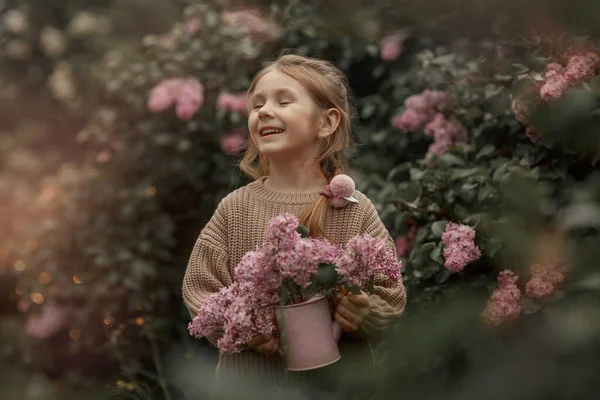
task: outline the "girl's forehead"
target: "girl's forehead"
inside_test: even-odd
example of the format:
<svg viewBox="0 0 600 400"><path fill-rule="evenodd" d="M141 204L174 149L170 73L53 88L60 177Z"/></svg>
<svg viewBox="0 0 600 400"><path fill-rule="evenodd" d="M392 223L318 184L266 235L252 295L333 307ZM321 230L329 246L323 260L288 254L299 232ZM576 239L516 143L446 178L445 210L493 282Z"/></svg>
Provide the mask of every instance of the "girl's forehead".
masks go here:
<svg viewBox="0 0 600 400"><path fill-rule="evenodd" d="M303 86L295 79L288 75L277 70L268 71L263 77L260 78L255 87L254 94L265 93L263 92L279 91L287 89L293 91L304 91Z"/></svg>

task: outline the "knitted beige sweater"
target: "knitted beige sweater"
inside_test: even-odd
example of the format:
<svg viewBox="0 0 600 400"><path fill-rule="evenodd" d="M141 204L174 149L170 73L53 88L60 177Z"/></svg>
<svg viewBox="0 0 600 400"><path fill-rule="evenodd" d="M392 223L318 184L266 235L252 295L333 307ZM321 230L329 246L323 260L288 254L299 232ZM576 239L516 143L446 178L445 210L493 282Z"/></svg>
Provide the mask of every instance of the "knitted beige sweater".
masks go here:
<svg viewBox="0 0 600 400"><path fill-rule="evenodd" d="M294 194L271 191L264 186L265 178L261 178L231 193L222 200L210 221L201 232L193 249L184 278L182 291L184 301L192 317L196 316L204 301L207 297L233 282L233 269L245 254L266 240L266 228L270 219L285 212L290 212L297 215L318 198L319 193ZM367 368L371 362L371 353L367 338L374 333L384 329L404 311L406 296L402 282L392 282L381 279L375 279L375 292L371 297L372 309L370 315L365 318L357 332L343 335L340 341L341 360L336 363L354 370ZM314 376L315 372L285 374L285 361L278 355L269 357L252 350L247 350L231 355L220 354L216 372L217 379L236 378L270 384L309 382ZM338 243L345 243L356 234L369 234L386 240L391 250L395 252L394 243L370 200L358 191L353 196L359 201L340 208L329 207L325 225L325 232ZM216 346L217 336L207 338Z"/></svg>

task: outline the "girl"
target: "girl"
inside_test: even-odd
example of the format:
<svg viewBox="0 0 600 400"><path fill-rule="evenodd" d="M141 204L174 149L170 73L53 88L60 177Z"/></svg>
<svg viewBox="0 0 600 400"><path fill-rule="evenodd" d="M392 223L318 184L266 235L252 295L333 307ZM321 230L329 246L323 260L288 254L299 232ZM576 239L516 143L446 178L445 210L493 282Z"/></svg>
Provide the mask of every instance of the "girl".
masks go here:
<svg viewBox="0 0 600 400"><path fill-rule="evenodd" d="M371 201L357 190L353 196L358 202L350 202L342 207L332 207L326 188L331 178L345 170L347 155L351 145L351 114L346 77L329 62L293 55L284 55L257 74L248 88L249 141L247 150L240 164L241 170L256 180L232 192L221 201L211 219L201 232L192 252L183 282L183 299L193 319L207 297L233 282L233 270L244 254L265 241L268 220L285 212L293 212L310 231L312 236L322 236L338 243L345 243L355 235L366 234L386 240L390 249L395 252L394 244ZM402 282L392 282L376 278L374 295L343 293L338 294L335 318L345 331L339 343L342 359L332 366L339 369L364 377L371 363L372 355L367 339L375 333L384 329L403 312L406 298ZM247 350L231 355L220 355L216 372L217 380L234 377L263 384L314 384L317 375L332 370L328 367L319 370L284 374L285 364L278 351L278 338L261 336L249 341ZM208 340L216 346L218 335Z"/></svg>

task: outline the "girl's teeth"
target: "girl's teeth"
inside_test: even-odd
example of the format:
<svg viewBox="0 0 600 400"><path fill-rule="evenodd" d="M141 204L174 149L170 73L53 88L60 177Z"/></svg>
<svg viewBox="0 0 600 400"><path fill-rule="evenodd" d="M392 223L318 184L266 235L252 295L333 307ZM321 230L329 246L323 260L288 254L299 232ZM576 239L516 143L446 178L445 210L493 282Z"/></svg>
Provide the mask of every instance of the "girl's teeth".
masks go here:
<svg viewBox="0 0 600 400"><path fill-rule="evenodd" d="M268 134L279 133L283 132L283 130L277 129L269 129L262 132L262 136L264 136Z"/></svg>

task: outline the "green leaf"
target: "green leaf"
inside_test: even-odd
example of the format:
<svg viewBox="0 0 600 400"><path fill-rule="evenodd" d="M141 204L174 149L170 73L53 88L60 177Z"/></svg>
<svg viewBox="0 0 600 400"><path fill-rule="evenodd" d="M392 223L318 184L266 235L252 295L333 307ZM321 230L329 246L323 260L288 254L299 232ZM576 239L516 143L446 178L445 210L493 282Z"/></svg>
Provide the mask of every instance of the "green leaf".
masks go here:
<svg viewBox="0 0 600 400"><path fill-rule="evenodd" d="M445 268L443 268L440 272L436 274L435 279L437 284L441 284L446 282L452 276L452 272Z"/></svg>
<svg viewBox="0 0 600 400"><path fill-rule="evenodd" d="M495 149L495 146L493 145L484 145L479 151L475 157L476 160L478 160L493 153Z"/></svg>
<svg viewBox="0 0 600 400"><path fill-rule="evenodd" d="M335 286L337 281L338 275L335 269L335 265L331 264L321 263L318 268L317 275L318 280L325 289L329 289Z"/></svg>
<svg viewBox="0 0 600 400"><path fill-rule="evenodd" d="M475 168L461 169L454 169L450 177L450 180L454 180L467 178L473 176L481 174L483 175L486 174L486 170L480 167L473 167Z"/></svg>
<svg viewBox="0 0 600 400"><path fill-rule="evenodd" d="M366 289L369 294L373 294L375 290L374 285L374 276L371 276L367 284Z"/></svg>
<svg viewBox="0 0 600 400"><path fill-rule="evenodd" d="M353 294L358 295L362 294L361 293L360 287L356 286L349 286L346 284L344 284L344 288Z"/></svg>
<svg viewBox="0 0 600 400"><path fill-rule="evenodd" d="M424 258L429 257L430 254L436 246L436 244L432 242L429 242L422 245L422 246L417 249L417 255L418 257L422 257Z"/></svg>
<svg viewBox="0 0 600 400"><path fill-rule="evenodd" d="M430 253L430 258L434 261L442 265L443 265L445 260L443 259L442 254L442 250L441 245L437 247Z"/></svg>
<svg viewBox="0 0 600 400"><path fill-rule="evenodd" d="M508 167L508 163L506 163L497 168L496 171L493 173L492 178L493 180L498 181L506 174Z"/></svg>
<svg viewBox="0 0 600 400"><path fill-rule="evenodd" d="M297 232L301 235L302 238L304 238L308 237L309 233L309 229L305 226L301 224L299 224L297 228Z"/></svg>
<svg viewBox="0 0 600 400"><path fill-rule="evenodd" d="M401 188L399 195L402 201L408 204L416 204L422 193L422 189L420 184L411 180L402 190Z"/></svg>
<svg viewBox="0 0 600 400"><path fill-rule="evenodd" d="M449 222L445 220L443 221L437 221L432 224L431 229L432 233L437 237L441 237L448 223Z"/></svg>
<svg viewBox="0 0 600 400"><path fill-rule="evenodd" d="M461 158L455 155L450 153L446 153L439 158L441 164L448 166L463 166L465 165L465 161Z"/></svg>
<svg viewBox="0 0 600 400"><path fill-rule="evenodd" d="M491 186L487 185L482 185L484 186L480 186L478 191L477 198L478 202L482 202L488 198L489 196L493 194L494 190Z"/></svg>

